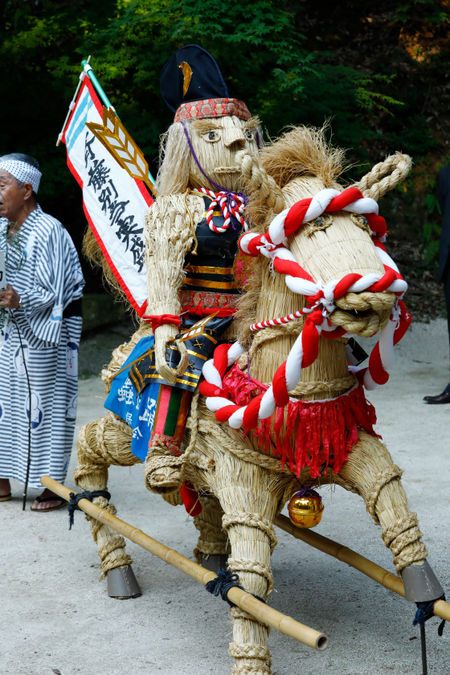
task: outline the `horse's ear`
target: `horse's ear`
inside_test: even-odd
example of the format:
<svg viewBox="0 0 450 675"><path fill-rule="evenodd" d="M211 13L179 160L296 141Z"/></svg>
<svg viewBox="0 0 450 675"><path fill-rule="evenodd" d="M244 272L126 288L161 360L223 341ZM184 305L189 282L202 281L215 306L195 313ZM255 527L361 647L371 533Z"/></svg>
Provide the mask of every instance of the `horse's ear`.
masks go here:
<svg viewBox="0 0 450 675"><path fill-rule="evenodd" d="M354 186L358 188L366 197L370 197L377 201L387 192L395 188L408 174L412 165L412 159L408 155L398 152L389 156L382 162L376 165L357 183Z"/></svg>

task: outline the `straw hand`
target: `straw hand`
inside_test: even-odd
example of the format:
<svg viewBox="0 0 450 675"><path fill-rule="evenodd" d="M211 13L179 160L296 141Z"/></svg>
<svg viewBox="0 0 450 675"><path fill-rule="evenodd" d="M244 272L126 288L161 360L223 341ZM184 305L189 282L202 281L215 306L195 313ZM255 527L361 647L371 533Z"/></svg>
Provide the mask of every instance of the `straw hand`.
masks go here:
<svg viewBox="0 0 450 675"><path fill-rule="evenodd" d="M173 324L164 324L155 329L155 362L156 368L161 377L171 384L175 383L177 375L183 373L187 366L189 357L184 342L175 340L178 330ZM176 370L170 367L166 360L166 349L171 343L175 344L180 354L180 361Z"/></svg>

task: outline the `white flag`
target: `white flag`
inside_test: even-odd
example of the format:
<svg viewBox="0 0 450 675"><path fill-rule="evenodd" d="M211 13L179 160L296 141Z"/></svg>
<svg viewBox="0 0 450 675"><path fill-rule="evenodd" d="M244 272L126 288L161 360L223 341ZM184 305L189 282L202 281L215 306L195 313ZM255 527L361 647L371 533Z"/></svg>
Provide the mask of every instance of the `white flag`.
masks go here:
<svg viewBox="0 0 450 675"><path fill-rule="evenodd" d="M76 102L62 134L62 141L66 144L68 166L83 191L83 204L86 217L107 262L130 302L140 317L145 311L147 300L147 289L144 256L144 238L145 216L153 199L142 182L131 177L114 159L105 147L86 126L86 122L102 123L102 105L89 77L85 74Z"/></svg>

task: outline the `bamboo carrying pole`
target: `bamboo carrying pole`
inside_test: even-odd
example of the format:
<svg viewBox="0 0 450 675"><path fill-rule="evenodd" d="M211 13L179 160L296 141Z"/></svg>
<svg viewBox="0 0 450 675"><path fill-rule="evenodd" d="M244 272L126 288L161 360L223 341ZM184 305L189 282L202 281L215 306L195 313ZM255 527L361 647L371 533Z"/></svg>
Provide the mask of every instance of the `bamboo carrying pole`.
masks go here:
<svg viewBox="0 0 450 675"><path fill-rule="evenodd" d="M354 551L336 542L310 530L295 527L286 516L280 514L275 519L275 524L285 531L315 548L342 561L358 570L364 574L390 590L400 595L405 596L403 581L399 577L361 555ZM439 617L450 621L450 604L442 600L437 600L434 604L434 614Z"/></svg>
<svg viewBox="0 0 450 675"><path fill-rule="evenodd" d="M80 499L78 506L87 514L118 532L122 535L169 564L175 567L203 585L216 578L216 574L206 569L146 534L140 530L114 516L86 499ZM327 647L328 639L325 635L272 608L245 591L234 587L227 592L227 598L237 606L251 615L260 622L277 630L315 649L322 650ZM72 491L48 476L42 476L41 483L67 501L71 500L69 495Z"/></svg>

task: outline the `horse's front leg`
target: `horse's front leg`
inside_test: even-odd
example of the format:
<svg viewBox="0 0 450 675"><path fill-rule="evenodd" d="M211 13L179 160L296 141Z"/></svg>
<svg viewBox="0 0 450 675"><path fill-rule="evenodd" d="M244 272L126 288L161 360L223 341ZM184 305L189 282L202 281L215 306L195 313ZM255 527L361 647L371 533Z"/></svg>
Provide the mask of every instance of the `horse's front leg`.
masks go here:
<svg viewBox="0 0 450 675"><path fill-rule="evenodd" d="M428 554L422 539L422 535L418 526L417 514L409 511L406 494L400 480L402 472L394 463L386 447L377 439L367 433L361 432L359 441L354 447L347 461L338 475L363 497L368 511L376 523L381 525L383 541L393 554L395 567L403 579L407 599L416 602L433 601L443 595L443 590L434 573L426 560Z"/></svg>
<svg viewBox="0 0 450 675"><path fill-rule="evenodd" d="M218 499L223 510L223 527L227 531L231 547L231 556L228 561L228 567L231 572L238 574L240 585L247 591L265 600L272 590L271 552L276 544L276 538L272 524L279 505L279 498L274 495L270 472L254 464L248 463L223 452L215 458L215 467L211 487ZM233 619L233 641L230 645L230 653L236 660L232 673L271 673L271 656L267 644L269 629L235 606L231 611Z"/></svg>
<svg viewBox="0 0 450 675"><path fill-rule="evenodd" d="M105 416L80 428L77 442L78 464L74 473L75 483L85 491L107 490L108 469L110 465L130 466L140 461L131 451L131 428L111 412ZM101 565L101 578L106 575L109 597L123 598L138 597L141 592L131 567L132 560L125 550L125 540L109 527L86 515L91 522L92 535L97 544ZM117 512L115 508L105 497L94 497L93 502L113 515Z"/></svg>

